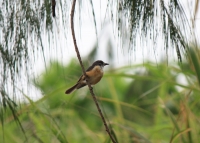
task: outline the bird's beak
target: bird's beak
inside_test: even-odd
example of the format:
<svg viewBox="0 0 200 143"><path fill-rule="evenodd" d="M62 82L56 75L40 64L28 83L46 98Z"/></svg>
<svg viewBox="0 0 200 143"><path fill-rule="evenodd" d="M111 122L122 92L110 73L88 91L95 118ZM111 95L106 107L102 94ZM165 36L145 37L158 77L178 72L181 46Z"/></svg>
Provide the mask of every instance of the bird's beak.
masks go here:
<svg viewBox="0 0 200 143"><path fill-rule="evenodd" d="M104 63L104 66L109 65L108 63Z"/></svg>

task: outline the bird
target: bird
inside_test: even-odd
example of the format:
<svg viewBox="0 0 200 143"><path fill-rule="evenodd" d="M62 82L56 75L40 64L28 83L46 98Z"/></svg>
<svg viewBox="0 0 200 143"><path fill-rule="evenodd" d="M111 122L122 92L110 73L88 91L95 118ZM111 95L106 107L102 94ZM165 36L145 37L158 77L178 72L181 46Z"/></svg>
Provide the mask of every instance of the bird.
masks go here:
<svg viewBox="0 0 200 143"><path fill-rule="evenodd" d="M74 90L79 89L87 85L86 80L87 77L88 82L92 85L94 85L100 81L103 76L103 72L104 74L103 70L104 66L109 65L108 63L104 63L102 60L98 60L94 62L86 71L86 76L84 74L82 75L81 76L75 85L66 90L65 94L69 94L74 91Z"/></svg>

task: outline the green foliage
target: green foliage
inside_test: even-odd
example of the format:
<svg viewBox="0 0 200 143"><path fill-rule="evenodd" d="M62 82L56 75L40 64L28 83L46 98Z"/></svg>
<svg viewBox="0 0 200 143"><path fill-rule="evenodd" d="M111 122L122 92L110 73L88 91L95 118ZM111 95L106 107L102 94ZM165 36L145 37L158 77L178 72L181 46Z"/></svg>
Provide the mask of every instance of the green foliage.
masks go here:
<svg viewBox="0 0 200 143"><path fill-rule="evenodd" d="M190 142L197 143L200 131L198 120L200 116L199 108L200 106L200 96L199 98L200 89L198 85L198 78L195 78L198 74L193 66L198 66L195 64L190 64L186 63L179 65L170 66L163 63L156 64L148 63L131 66L123 67L119 69L111 70L106 72L102 80L94 87L94 91L97 97L109 126L118 142L151 142L155 143L164 142L179 143L177 142L185 143ZM109 138L105 131L103 124L87 87L78 90L69 95L64 94L65 90L74 84L81 74L80 65L73 59L66 67L57 62L53 62L42 75L40 79L35 79L35 85L43 91L44 95L42 98L34 102L25 95L29 103L21 106L18 110L17 114L27 137L27 141L22 131L18 129L18 126L13 122L14 118L8 108L4 129L4 135L0 130L0 138L7 142L21 142L26 140L26 142L80 142L84 143L93 142L110 142ZM183 80L180 75L187 81L184 85ZM18 130L18 135L14 133Z"/></svg>
<svg viewBox="0 0 200 143"><path fill-rule="evenodd" d="M171 0L168 2L161 0L160 1L154 0L126 0L122 1L118 1L117 10L118 11L116 20L118 24L117 25L117 29L118 35L121 40L121 43L125 45L125 44L129 43L130 50L135 47L147 47L147 48L151 47L162 48L166 49L166 53L168 53L168 49L172 46L176 50L177 56L180 61L182 60L182 55L181 51L186 49L187 42L191 35L190 28L183 8L179 1L180 0ZM123 25L129 25L128 29Z"/></svg>
<svg viewBox="0 0 200 143"><path fill-rule="evenodd" d="M80 66L73 61L66 68L56 62L52 64L47 71L39 81L36 80L35 85L43 91L44 97L35 102L31 101L28 96L24 95L30 103L16 106L15 97L18 93L24 94L18 86L24 76L29 77L29 71L38 52L44 54L46 47L54 47L54 43L59 43L59 39L55 38L53 19L51 15L51 1L46 0L42 1L38 0L33 1L27 0L1 0L0 19L0 30L1 34L0 49L0 117L2 130L0 136L1 142L100 142L109 142L109 140L103 132L104 129L93 102L86 87L74 93L70 96L64 95L64 91L67 87L71 86L81 73ZM182 142L194 142L198 137L199 132L197 119L199 116L199 88L200 80L199 55L193 51L188 50L192 67L186 65L187 68L171 67L169 68L165 65L156 66L148 63L144 65L147 73L127 74L127 68L122 68L122 72L114 73L110 72L95 88L95 90L107 117L110 121L112 130L119 142L140 142L141 140L145 142L158 142L168 140L171 136L171 142L176 142L178 138ZM171 0L168 4L163 1L137 0L126 0L122 2L118 1L108 1L110 12L105 12L111 15L111 19L118 32L117 37L125 43L129 43L129 48L138 41L145 44L157 46L158 37L164 37L163 45L166 50L170 47L176 48L177 56L181 62L181 48L185 48L187 36L190 37L187 27L187 21L185 18L184 11L177 0ZM66 35L67 31L71 1L57 1L56 9L58 13L57 21L55 22L59 32ZM92 0L89 0L95 28L96 35L98 35L97 30L96 15ZM178 82L176 74L182 74L188 80L188 85L184 85ZM79 14L81 14L82 1L79 2ZM177 86L181 87L183 91L177 90ZM132 67L128 67L128 71L133 71ZM107 53L112 57L112 51ZM185 129L180 124L186 125ZM158 136L155 131L160 131ZM141 64L135 68L141 68ZM166 130L174 128L174 131ZM180 117L182 121L176 120ZM92 52L95 54L97 50Z"/></svg>
<svg viewBox="0 0 200 143"><path fill-rule="evenodd" d="M29 79L34 60L38 57L38 53L43 53L44 62L46 59L44 51L48 51L48 48L58 47L61 38L56 37L67 37L69 25L69 15L71 8L71 2L66 0L60 1L56 1L56 19L52 18L51 0L40 1L42 0L2 0L0 3L1 4L0 13L0 66L0 97L1 95L0 104L1 108L13 103L19 94L18 89L22 90L24 82L20 79ZM185 47L185 42L187 42L187 35L190 37L187 27L187 21L180 3L176 0L172 0L168 3L164 3L164 1L146 0L127 0L123 1L108 1L107 5L107 9L105 18L109 17L114 25L113 32L115 37L118 37L122 41L117 44L123 47L121 43L128 43L130 52L136 43L136 41L150 45L157 46L158 37L164 37L164 43L163 41L164 48L172 47L177 49L176 50L179 60L181 60L181 55L180 48ZM94 1L90 0L91 1L83 1L89 4L88 13L93 19L96 36L98 36L96 14L95 12ZM82 10L82 1L79 1L79 9L76 9L81 24ZM52 95L51 99L56 101L51 103L51 108L56 107L61 102ZM44 94L52 90L52 88L48 86L42 85L45 90ZM4 109L2 109L1 116L1 122L4 123ZM109 49L108 53L111 58L114 52ZM12 109L15 113L15 109L14 105ZM51 81L52 87L54 81ZM3 97L8 95L11 97ZM119 35L115 35L116 32ZM6 101L5 99L11 99ZM52 50L57 50L56 48Z"/></svg>

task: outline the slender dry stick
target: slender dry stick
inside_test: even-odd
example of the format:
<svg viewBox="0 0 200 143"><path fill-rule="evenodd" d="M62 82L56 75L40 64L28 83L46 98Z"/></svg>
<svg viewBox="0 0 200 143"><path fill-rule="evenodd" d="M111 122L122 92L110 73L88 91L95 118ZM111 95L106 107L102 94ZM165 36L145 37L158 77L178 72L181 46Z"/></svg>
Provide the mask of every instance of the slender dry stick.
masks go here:
<svg viewBox="0 0 200 143"><path fill-rule="evenodd" d="M87 77L84 66L83 65L80 54L78 48L76 41L76 39L74 29L74 20L73 22L75 8L76 0L73 0L73 2L71 12L71 29L72 33L73 41L75 48L76 53L80 64L82 68L83 74L86 76L84 77ZM86 82L89 88L91 94L95 103L97 108L102 120L106 130L111 139L113 143L117 143L116 142L112 136L107 124L100 108L95 95L93 91L93 89L87 79L88 78L86 78Z"/></svg>

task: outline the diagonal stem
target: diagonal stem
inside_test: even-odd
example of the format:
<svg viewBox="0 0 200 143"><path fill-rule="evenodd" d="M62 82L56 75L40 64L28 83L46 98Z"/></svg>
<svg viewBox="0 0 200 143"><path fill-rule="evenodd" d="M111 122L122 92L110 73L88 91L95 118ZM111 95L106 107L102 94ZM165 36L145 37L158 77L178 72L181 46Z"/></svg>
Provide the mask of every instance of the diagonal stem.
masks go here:
<svg viewBox="0 0 200 143"><path fill-rule="evenodd" d="M71 31L72 33L73 41L75 48L76 53L80 64L84 75L86 76L84 77L88 77L86 75L85 69L82 62L80 54L78 48L76 41L76 39L74 29L74 23L73 18L74 20L74 15L76 0L73 0L71 12ZM109 136L113 143L117 143L116 142L112 136L107 124L100 108L95 95L93 91L93 89L87 79L86 80L87 84L89 88L91 94L95 103L97 108L102 120L106 130Z"/></svg>

